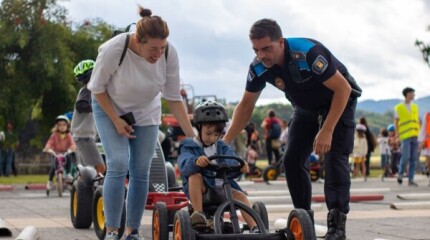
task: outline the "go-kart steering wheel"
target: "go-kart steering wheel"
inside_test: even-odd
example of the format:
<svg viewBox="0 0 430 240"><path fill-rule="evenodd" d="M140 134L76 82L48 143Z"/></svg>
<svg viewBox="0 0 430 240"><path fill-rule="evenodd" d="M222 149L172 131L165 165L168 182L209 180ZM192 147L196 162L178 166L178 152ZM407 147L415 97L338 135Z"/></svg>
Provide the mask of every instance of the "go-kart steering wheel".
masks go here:
<svg viewBox="0 0 430 240"><path fill-rule="evenodd" d="M210 161L216 159L230 159L234 160L239 163L239 165L233 166L230 164L226 162L222 162L212 163L208 164L204 169L217 173L215 175L211 175L206 172L207 171L202 171L202 175L209 178L222 178L224 173L228 174L227 175L229 180L236 178L242 174L241 172L241 168L245 165L245 161L240 158L236 156L224 155L213 155L208 158ZM229 173L233 173L234 174L229 174Z"/></svg>

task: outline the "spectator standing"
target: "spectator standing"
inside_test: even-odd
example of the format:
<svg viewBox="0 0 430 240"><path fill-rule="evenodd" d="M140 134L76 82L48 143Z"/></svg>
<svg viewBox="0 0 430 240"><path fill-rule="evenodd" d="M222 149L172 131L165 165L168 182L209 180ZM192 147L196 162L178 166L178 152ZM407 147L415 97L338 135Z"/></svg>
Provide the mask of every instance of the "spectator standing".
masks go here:
<svg viewBox="0 0 430 240"><path fill-rule="evenodd" d="M365 159L367 152L367 148L368 146L365 133L366 133L366 129L365 125L361 124L357 124L356 129L354 140L353 158L354 160L354 169L353 176L356 177L360 171L361 169L361 174L364 178L365 182L367 180Z"/></svg>
<svg viewBox="0 0 430 240"><path fill-rule="evenodd" d="M270 109L267 114L267 116L263 121L261 125L261 127L264 131L265 135L265 143L267 156L268 160L268 165L273 164L279 160L280 158L280 154L279 150L280 148L279 139L281 134L281 130L280 121L276 116L276 115L273 109ZM275 158L274 162L273 160L273 153L275 157Z"/></svg>
<svg viewBox="0 0 430 240"><path fill-rule="evenodd" d="M3 156L5 155L4 152L3 148L4 148L5 135L4 131L0 131L0 176L3 176L4 174L5 165L4 163Z"/></svg>
<svg viewBox="0 0 430 240"><path fill-rule="evenodd" d="M284 152L286 147L288 135L288 122L284 119L282 119L281 122L281 134L280 138L281 144L281 151Z"/></svg>
<svg viewBox="0 0 430 240"><path fill-rule="evenodd" d="M419 122L419 109L418 105L413 102L415 95L415 89L407 87L403 90L404 102L397 104L394 109L395 113L394 119L395 125L396 136L398 136L401 142L401 156L400 163L399 172L397 180L399 184L402 184L403 173L405 172L406 168L406 163L409 162L408 181L408 186L418 186L414 179L415 169L415 165L418 160L418 135L420 127Z"/></svg>
<svg viewBox="0 0 430 240"><path fill-rule="evenodd" d="M12 171L12 166L14 165L15 151L16 148L18 144L18 137L16 132L14 131L13 126L11 122L8 122L7 127L7 129L5 133L3 149L3 153L2 155L4 163L4 167L3 172L4 176L9 177Z"/></svg>
<svg viewBox="0 0 430 240"><path fill-rule="evenodd" d="M377 139L378 144L381 158L381 168L384 170L389 162L389 156L390 148L388 142L388 130L385 128L381 128L380 132Z"/></svg>
<svg viewBox="0 0 430 240"><path fill-rule="evenodd" d="M398 167L400 160L401 156L400 147L400 142L398 138L396 137L394 124L390 124L387 128L388 132L388 144L390 149L391 161L391 166L392 174L397 174L398 172Z"/></svg>
<svg viewBox="0 0 430 240"><path fill-rule="evenodd" d="M373 133L371 132L366 119L365 117L360 117L359 119L359 123L364 125L366 128L365 137L366 135L367 147L367 152L365 157L366 173L365 171L367 177L368 176L370 175L370 163L371 155L377 145L377 141Z"/></svg>

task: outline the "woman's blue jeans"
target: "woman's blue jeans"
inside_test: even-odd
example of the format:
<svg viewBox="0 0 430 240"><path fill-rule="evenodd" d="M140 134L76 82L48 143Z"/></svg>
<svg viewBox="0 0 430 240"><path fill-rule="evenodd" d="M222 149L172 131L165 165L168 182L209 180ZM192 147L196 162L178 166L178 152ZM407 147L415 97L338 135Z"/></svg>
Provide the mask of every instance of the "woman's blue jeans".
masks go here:
<svg viewBox="0 0 430 240"><path fill-rule="evenodd" d="M104 211L106 219L106 227L119 228L124 201L125 187L125 179L128 171L129 173L129 181L126 205L126 226L135 229L139 229L145 206L148 192L149 184L150 168L156 145L159 125L143 126L133 126L135 139L129 139L125 136L119 135L112 121L97 102L93 100L93 113L96 125L106 156L107 171L103 186L103 195Z"/></svg>

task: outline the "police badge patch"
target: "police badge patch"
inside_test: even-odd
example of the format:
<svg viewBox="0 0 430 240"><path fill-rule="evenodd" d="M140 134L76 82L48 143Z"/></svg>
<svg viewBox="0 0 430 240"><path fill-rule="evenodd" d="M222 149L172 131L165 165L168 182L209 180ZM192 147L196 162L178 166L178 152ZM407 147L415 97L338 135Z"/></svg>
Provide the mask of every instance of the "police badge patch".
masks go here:
<svg viewBox="0 0 430 240"><path fill-rule="evenodd" d="M328 65L328 61L321 55L319 55L316 59L312 65L312 71L319 75L320 75L327 69Z"/></svg>
<svg viewBox="0 0 430 240"><path fill-rule="evenodd" d="M276 77L274 82L276 87L281 90L284 91L285 89L285 84L282 78L280 77Z"/></svg>

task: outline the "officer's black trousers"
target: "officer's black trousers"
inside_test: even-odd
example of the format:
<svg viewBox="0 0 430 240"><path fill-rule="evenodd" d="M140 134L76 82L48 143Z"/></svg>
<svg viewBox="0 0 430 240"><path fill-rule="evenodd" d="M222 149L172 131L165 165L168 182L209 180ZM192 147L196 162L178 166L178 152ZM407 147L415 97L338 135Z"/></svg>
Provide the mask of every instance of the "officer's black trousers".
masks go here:
<svg viewBox="0 0 430 240"><path fill-rule="evenodd" d="M315 137L319 130L318 113L311 112L295 107L290 125L286 149L283 161L288 186L295 208L311 209L312 186L309 171L309 164L307 161L313 149L313 144ZM332 139L331 150L324 155L325 167L325 184L324 188L326 203L329 210L336 208L345 213L349 213L350 184L350 176L349 155L352 151L353 147L355 126L354 115L356 103L355 99L349 101L345 110L335 128Z"/></svg>

